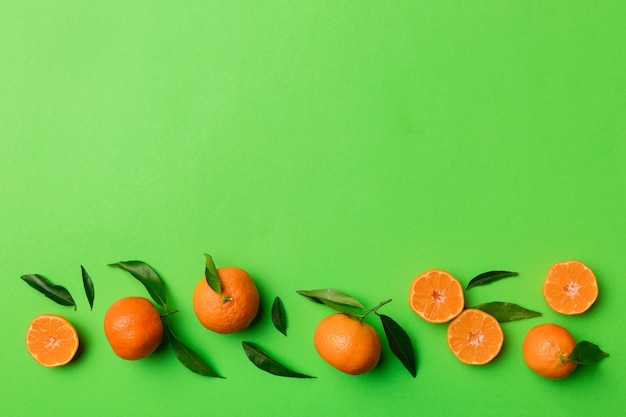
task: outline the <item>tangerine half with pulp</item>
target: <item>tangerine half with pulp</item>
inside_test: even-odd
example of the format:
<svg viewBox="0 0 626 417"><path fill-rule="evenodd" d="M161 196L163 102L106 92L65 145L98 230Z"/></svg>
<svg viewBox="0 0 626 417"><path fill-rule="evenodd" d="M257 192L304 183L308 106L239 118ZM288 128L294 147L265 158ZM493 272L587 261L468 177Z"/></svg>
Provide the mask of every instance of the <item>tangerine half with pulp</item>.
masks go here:
<svg viewBox="0 0 626 417"><path fill-rule="evenodd" d="M337 313L326 317L317 326L314 335L314 346L319 355L334 368L351 375L359 375L370 371L376 366L380 358L382 349L379 335L372 326L352 316L342 313Z"/></svg>
<svg viewBox="0 0 626 417"><path fill-rule="evenodd" d="M464 296L463 289L458 280L448 272L436 269L431 269L415 277L410 286L408 301L411 308L416 314L426 321L433 323L443 323L451 320L460 314L464 307Z"/></svg>
<svg viewBox="0 0 626 417"><path fill-rule="evenodd" d="M107 311L104 318L104 327L105 335L111 347L116 355L123 359L130 360L137 360L152 354L162 342L164 332L160 314L151 301L143 297L125 297L114 302Z"/></svg>
<svg viewBox="0 0 626 417"><path fill-rule="evenodd" d="M598 287L596 278L593 272L584 263L574 260L554 263L549 269L543 285L543 294L546 301L551 308L557 312L569 315L580 314L588 310L596 300L598 295Z"/></svg>
<svg viewBox="0 0 626 417"><path fill-rule="evenodd" d="M223 334L238 332L248 327L256 316L259 308L260 296L254 282L245 270L235 267L225 267L216 269L222 286L221 294L216 293L208 284L204 276L195 287L192 300L195 314L202 325L208 329Z"/></svg>
<svg viewBox="0 0 626 417"><path fill-rule="evenodd" d="M564 378L574 371L577 366L576 362L571 362L567 360L576 345L576 341L568 330L561 326L554 324L541 324L530 329L525 338L522 345L522 349L524 360L530 369L542 377L553 379L560 379Z"/></svg>
<svg viewBox="0 0 626 417"><path fill-rule="evenodd" d="M495 358L500 352L503 342L503 333L497 320L489 314L478 309L469 308L465 310L448 325L447 338L448 345L453 354L461 361L466 364L477 365L486 364Z"/></svg>
<svg viewBox="0 0 626 417"><path fill-rule="evenodd" d="M40 364L47 367L55 367L64 365L68 363L74 358L79 346L79 340L77 332L73 325L66 319L62 316L51 314L43 314L34 318L30 324L27 331L26 344L29 354Z"/></svg>

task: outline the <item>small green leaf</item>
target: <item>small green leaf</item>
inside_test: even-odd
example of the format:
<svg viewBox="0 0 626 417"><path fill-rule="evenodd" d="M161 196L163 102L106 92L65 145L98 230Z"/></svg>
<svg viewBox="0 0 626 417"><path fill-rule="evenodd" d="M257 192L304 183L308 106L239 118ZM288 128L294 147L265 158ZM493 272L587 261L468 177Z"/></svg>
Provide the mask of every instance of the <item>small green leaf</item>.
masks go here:
<svg viewBox="0 0 626 417"><path fill-rule="evenodd" d="M499 322L507 322L530 318L541 316L542 313L526 309L516 304L507 302L489 302L473 307L483 311L493 316Z"/></svg>
<svg viewBox="0 0 626 417"><path fill-rule="evenodd" d="M413 377L416 378L416 359L412 343L409 336L403 328L389 316L378 314L380 318L391 350Z"/></svg>
<svg viewBox="0 0 626 417"><path fill-rule="evenodd" d="M292 371L269 356L257 346L250 342L243 341L242 345L247 356L254 365L260 369L271 374L284 377L301 378L316 378L314 377Z"/></svg>
<svg viewBox="0 0 626 417"><path fill-rule="evenodd" d="M216 267L212 258L210 255L205 253L206 261L205 274L205 278L210 288L214 290L217 294L221 294L222 290L222 287Z"/></svg>
<svg viewBox="0 0 626 417"><path fill-rule="evenodd" d="M55 285L46 278L38 274L27 274L20 277L34 288L58 304L66 306L73 306L76 311L76 305L71 295L67 289L59 285Z"/></svg>
<svg viewBox="0 0 626 417"><path fill-rule="evenodd" d="M95 296L95 292L93 282L91 278L83 266L81 265L82 278L83 282L84 289L90 306L90 310L92 310Z"/></svg>
<svg viewBox="0 0 626 417"><path fill-rule="evenodd" d="M319 303L326 304L330 306L333 305L347 306L360 309L364 309L363 305L359 301L348 295L339 291L332 289L320 289L316 290L299 290L297 293L314 302Z"/></svg>
<svg viewBox="0 0 626 417"><path fill-rule="evenodd" d="M271 316L272 321L276 329L282 333L286 336L286 320L284 306L280 298L279 297L275 297L272 307Z"/></svg>
<svg viewBox="0 0 626 417"><path fill-rule="evenodd" d="M204 376L222 378L224 378L218 374L193 350L182 342L177 336L175 336L168 324L163 319L163 325L175 355L183 365L193 372Z"/></svg>
<svg viewBox="0 0 626 417"><path fill-rule="evenodd" d="M166 295L164 283L155 271L147 264L141 261L127 261L125 262L120 262L109 264L109 266L118 267L130 273L144 285L148 292L155 302L167 310L166 301Z"/></svg>
<svg viewBox="0 0 626 417"><path fill-rule="evenodd" d="M601 350L598 345L592 343L587 341L580 341L575 347L568 357L567 361L574 362L581 365L591 365L597 363L605 358L610 356L609 354Z"/></svg>
<svg viewBox="0 0 626 417"><path fill-rule="evenodd" d="M480 274L471 280L465 289L468 290L476 286L484 285L504 278L517 276L520 275L516 272L496 270L495 271L491 271Z"/></svg>

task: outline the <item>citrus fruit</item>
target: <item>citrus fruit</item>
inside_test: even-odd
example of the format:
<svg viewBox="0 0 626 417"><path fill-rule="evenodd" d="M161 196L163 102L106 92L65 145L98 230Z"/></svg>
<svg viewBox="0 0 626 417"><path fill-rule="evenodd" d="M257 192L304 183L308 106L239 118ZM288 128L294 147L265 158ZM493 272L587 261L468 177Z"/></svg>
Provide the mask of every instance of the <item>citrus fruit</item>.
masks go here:
<svg viewBox="0 0 626 417"><path fill-rule="evenodd" d="M448 325L447 338L448 345L453 354L463 363L474 365L480 365L488 363L498 355L501 349L503 342L503 333L497 320L489 314L480 310L471 308L465 310Z"/></svg>
<svg viewBox="0 0 626 417"><path fill-rule="evenodd" d="M33 319L27 331L26 343L27 349L31 356L40 364L47 367L55 367L64 365L70 362L76 354L79 344L79 340L77 332L73 325L66 319L62 316L51 314L44 314L38 316Z"/></svg>
<svg viewBox="0 0 626 417"><path fill-rule="evenodd" d="M225 334L237 332L247 328L256 316L258 311L260 298L254 282L245 270L235 267L225 267L216 269L222 286L222 291L219 295L209 286L205 278L201 279L196 286L193 295L193 307L196 315L201 324L208 329L220 333Z"/></svg>
<svg viewBox="0 0 626 417"><path fill-rule="evenodd" d="M160 314L151 301L143 297L125 297L114 302L107 311L104 318L104 327L105 335L114 353L122 359L135 360L143 358L154 352L160 344L163 338L163 326Z"/></svg>
<svg viewBox="0 0 626 417"><path fill-rule="evenodd" d="M593 272L585 265L578 261L573 260L556 263L550 267L543 285L543 294L545 299L550 307L557 312L569 315L579 314L588 310L598 297L598 287L596 278Z"/></svg>
<svg viewBox="0 0 626 417"><path fill-rule="evenodd" d="M566 360L576 345L576 342L568 330L556 324L541 324L530 329L525 338L522 345L523 356L526 363L534 372L543 377L553 379L561 379L572 373L578 364Z"/></svg>
<svg viewBox="0 0 626 417"><path fill-rule="evenodd" d="M372 326L345 313L337 313L324 318L318 325L314 334L314 346L319 355L330 365L343 372L353 375L365 374L376 366L381 356L381 342L378 334Z"/></svg>
<svg viewBox="0 0 626 417"><path fill-rule="evenodd" d="M464 296L462 287L457 279L447 272L441 270L433 269L425 272L415 277L410 286L409 296L408 301L411 308L418 316L427 321L433 323L443 323L451 320L460 314L464 307Z"/></svg>

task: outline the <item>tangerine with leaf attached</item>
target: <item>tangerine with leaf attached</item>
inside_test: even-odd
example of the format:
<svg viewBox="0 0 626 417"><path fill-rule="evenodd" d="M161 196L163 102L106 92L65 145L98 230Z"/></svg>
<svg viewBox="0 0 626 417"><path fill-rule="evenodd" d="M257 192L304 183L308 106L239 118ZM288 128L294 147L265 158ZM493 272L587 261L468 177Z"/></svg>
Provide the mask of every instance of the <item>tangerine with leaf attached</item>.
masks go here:
<svg viewBox="0 0 626 417"><path fill-rule="evenodd" d="M221 293L215 292L209 285L204 276L195 287L192 301L195 314L202 325L208 329L223 334L235 333L248 327L257 315L260 301L259 293L254 282L245 270L235 267L225 267L216 269L221 283Z"/></svg>

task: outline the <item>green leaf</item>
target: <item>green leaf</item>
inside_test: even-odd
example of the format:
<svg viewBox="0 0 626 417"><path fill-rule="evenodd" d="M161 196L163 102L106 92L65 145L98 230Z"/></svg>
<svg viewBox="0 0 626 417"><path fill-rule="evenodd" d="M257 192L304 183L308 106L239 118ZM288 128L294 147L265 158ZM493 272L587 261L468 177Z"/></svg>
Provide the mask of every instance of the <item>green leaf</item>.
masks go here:
<svg viewBox="0 0 626 417"><path fill-rule="evenodd" d="M210 288L214 290L217 294L221 294L222 290L222 287L216 267L212 258L210 255L205 253L206 260L205 273L205 278Z"/></svg>
<svg viewBox="0 0 626 417"><path fill-rule="evenodd" d="M568 357L567 361L574 362L578 364L585 365L591 365L597 363L605 358L610 356L609 354L601 350L598 345L592 343L587 341L580 341L575 347Z"/></svg>
<svg viewBox="0 0 626 417"><path fill-rule="evenodd" d="M480 274L471 280L465 289L468 290L476 286L484 285L504 278L517 276L520 275L516 272L496 270L495 271L491 271Z"/></svg>
<svg viewBox="0 0 626 417"><path fill-rule="evenodd" d="M168 324L163 319L164 328L167 334L175 355L183 365L193 372L204 376L222 378L224 378L218 374L193 350L182 342L177 336L175 336Z"/></svg>
<svg viewBox="0 0 626 417"><path fill-rule="evenodd" d="M95 296L95 292L93 282L91 278L83 266L81 265L82 278L83 282L84 289L90 306L90 310L92 310Z"/></svg>
<svg viewBox="0 0 626 417"><path fill-rule="evenodd" d="M542 313L526 309L516 304L507 302L490 302L475 306L474 308L481 310L493 316L499 322L507 322L530 318L541 316Z"/></svg>
<svg viewBox="0 0 626 417"><path fill-rule="evenodd" d="M67 289L62 286L54 284L46 278L38 274L27 274L20 277L34 288L58 304L66 306L73 306L76 311L76 305L71 295Z"/></svg>
<svg viewBox="0 0 626 417"><path fill-rule="evenodd" d="M416 376L416 359L412 343L406 331L395 321L389 316L378 314L380 318L392 353L399 359L404 366L415 379Z"/></svg>
<svg viewBox="0 0 626 417"><path fill-rule="evenodd" d="M286 320L284 306L280 298L279 297L275 297L272 307L271 314L271 318L275 328L286 336Z"/></svg>
<svg viewBox="0 0 626 417"><path fill-rule="evenodd" d="M126 262L120 262L109 264L109 266L118 267L130 273L144 285L148 292L155 302L167 310L166 303L166 295L164 283L155 271L147 264L141 261L128 261Z"/></svg>
<svg viewBox="0 0 626 417"><path fill-rule="evenodd" d="M258 368L271 374L284 377L301 378L315 378L315 377L295 372L287 368L286 367L270 357L257 346L250 342L243 341L242 345L247 356L252 363Z"/></svg>
<svg viewBox="0 0 626 417"><path fill-rule="evenodd" d="M325 304L330 306L334 305L354 307L360 309L364 309L363 305L359 301L348 295L339 291L332 289L319 289L317 290L299 290L297 293L314 302Z"/></svg>

